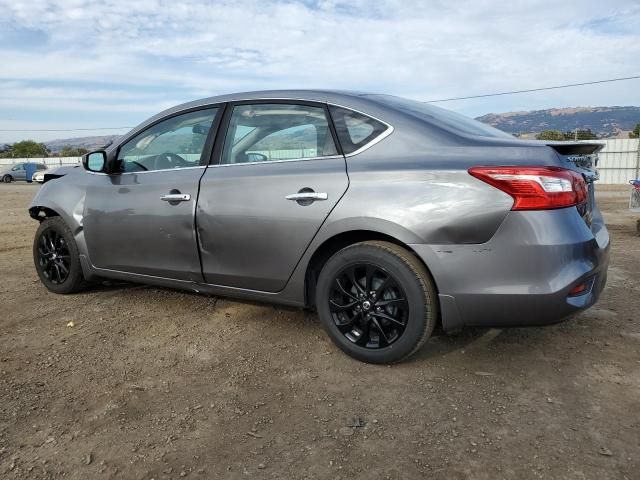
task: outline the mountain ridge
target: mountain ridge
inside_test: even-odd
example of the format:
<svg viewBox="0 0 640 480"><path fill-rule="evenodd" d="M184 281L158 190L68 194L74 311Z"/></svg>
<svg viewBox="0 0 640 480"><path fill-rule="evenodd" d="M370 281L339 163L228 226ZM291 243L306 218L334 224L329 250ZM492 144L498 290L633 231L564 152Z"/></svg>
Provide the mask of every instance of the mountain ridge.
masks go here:
<svg viewBox="0 0 640 480"><path fill-rule="evenodd" d="M520 111L497 113L490 113L477 117L475 119L511 134L520 134L524 133L533 134L546 130L558 130L564 132L576 129L584 130L589 129L600 137L611 137L632 130L640 120L640 107L634 106L602 106L598 107L573 107L555 108L527 111Z"/></svg>

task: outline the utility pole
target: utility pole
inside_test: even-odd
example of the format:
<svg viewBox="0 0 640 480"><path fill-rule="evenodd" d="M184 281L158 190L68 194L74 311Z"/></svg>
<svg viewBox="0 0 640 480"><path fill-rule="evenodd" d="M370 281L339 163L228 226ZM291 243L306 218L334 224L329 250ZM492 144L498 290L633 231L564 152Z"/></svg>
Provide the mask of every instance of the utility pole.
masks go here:
<svg viewBox="0 0 640 480"><path fill-rule="evenodd" d="M640 178L640 138L638 138L638 152L636 155L636 179L639 178ZM639 229L640 227L640 223L638 227ZM631 140L627 140L630 142L631 142Z"/></svg>

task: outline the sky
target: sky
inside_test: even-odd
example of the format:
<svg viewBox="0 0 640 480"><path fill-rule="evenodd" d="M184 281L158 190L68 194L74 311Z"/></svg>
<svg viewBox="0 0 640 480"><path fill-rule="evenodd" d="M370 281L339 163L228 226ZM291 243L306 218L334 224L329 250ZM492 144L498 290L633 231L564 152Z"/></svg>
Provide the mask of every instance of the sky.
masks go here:
<svg viewBox="0 0 640 480"><path fill-rule="evenodd" d="M123 133L128 129L34 133L33 129L132 127L161 110L186 101L219 94L252 90L293 88L333 88L393 94L423 101L606 79L640 74L640 1L632 0L449 1L371 0L246 0L224 1L190 0L103 0L97 3L80 0L0 0L0 131L1 143L31 138L37 140ZM487 113L575 106L640 105L640 79L622 82L543 92L441 103L437 105L474 117Z"/></svg>

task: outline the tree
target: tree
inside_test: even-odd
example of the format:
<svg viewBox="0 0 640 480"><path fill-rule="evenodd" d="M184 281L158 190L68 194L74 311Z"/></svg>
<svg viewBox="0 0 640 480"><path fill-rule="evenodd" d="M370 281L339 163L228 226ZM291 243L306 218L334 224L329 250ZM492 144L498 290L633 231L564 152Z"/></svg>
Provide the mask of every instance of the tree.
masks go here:
<svg viewBox="0 0 640 480"><path fill-rule="evenodd" d="M555 130L545 130L536 135L536 139L541 140L558 141L565 140L565 135L561 131Z"/></svg>
<svg viewBox="0 0 640 480"><path fill-rule="evenodd" d="M568 131L564 133L565 139L568 140L589 140L598 138L596 134L589 129L577 129L573 131Z"/></svg>
<svg viewBox="0 0 640 480"><path fill-rule="evenodd" d="M640 123L637 123L634 129L629 134L629 138L640 138Z"/></svg>
<svg viewBox="0 0 640 480"><path fill-rule="evenodd" d="M76 157L81 156L87 153L88 151L87 149L80 147L74 148L68 145L67 145L60 151L59 156L64 157Z"/></svg>
<svg viewBox="0 0 640 480"><path fill-rule="evenodd" d="M12 145L10 156L16 158L46 157L48 156L48 150L44 144L36 142L32 140L23 140L25 141L18 142Z"/></svg>

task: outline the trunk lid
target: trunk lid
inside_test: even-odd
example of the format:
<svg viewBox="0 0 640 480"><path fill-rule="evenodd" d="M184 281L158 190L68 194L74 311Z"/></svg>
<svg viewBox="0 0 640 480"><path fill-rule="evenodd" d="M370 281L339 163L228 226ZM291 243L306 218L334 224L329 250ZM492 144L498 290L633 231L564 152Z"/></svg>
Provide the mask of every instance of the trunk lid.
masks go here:
<svg viewBox="0 0 640 480"><path fill-rule="evenodd" d="M594 183L599 177L597 169L598 159L598 152L604 147L604 143L592 142L581 142L549 142L546 144L555 151L559 158L563 167L569 169L573 170L583 175L587 184L588 190L588 199L586 203L578 206L578 210L586 223L591 227L592 221L592 212L595 205Z"/></svg>
<svg viewBox="0 0 640 480"><path fill-rule="evenodd" d="M548 142L547 145L555 150L561 161L563 167L576 171L584 175L586 180L592 182L598 179L597 167L598 157L598 153L604 146L604 144L595 142Z"/></svg>

